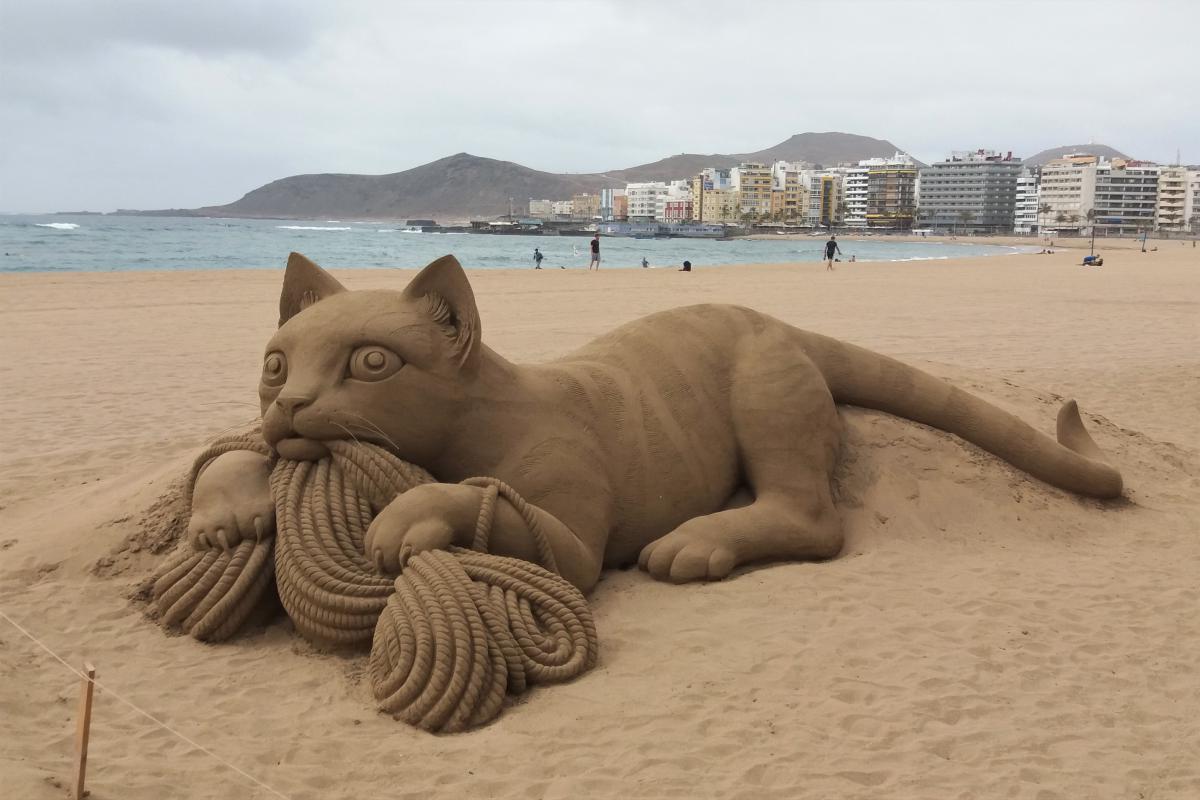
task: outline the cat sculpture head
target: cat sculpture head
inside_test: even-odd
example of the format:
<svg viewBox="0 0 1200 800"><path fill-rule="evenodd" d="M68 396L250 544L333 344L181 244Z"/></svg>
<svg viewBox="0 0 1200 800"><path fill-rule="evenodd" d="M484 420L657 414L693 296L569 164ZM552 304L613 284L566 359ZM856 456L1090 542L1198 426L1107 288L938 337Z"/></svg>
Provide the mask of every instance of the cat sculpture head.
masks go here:
<svg viewBox="0 0 1200 800"><path fill-rule="evenodd" d="M467 388L478 371L482 353L479 318L474 296L462 267L452 255L441 257L422 270L404 290L348 291L330 274L297 252L289 255L280 300L279 328L267 344L259 390L264 438L284 459L317 460L328 454L324 441L358 439L385 447L404 460L421 465L431 464L450 434L468 396Z"/></svg>

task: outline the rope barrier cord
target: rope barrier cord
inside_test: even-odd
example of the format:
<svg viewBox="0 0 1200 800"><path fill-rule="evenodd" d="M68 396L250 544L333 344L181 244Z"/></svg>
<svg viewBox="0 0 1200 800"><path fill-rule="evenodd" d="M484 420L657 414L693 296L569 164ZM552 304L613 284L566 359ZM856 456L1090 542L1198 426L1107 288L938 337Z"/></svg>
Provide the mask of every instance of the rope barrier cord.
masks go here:
<svg viewBox="0 0 1200 800"><path fill-rule="evenodd" d="M90 680L96 688L147 719L159 727L174 735L195 749L207 755L271 794L284 800L289 800L288 796L223 758L198 742L170 726L157 717L116 692L98 679L90 678L83 672L75 668L56 652L1 610L0 617L4 619L22 634L56 660L71 673L84 680Z"/></svg>
<svg viewBox="0 0 1200 800"><path fill-rule="evenodd" d="M200 640L219 641L234 635L266 595L273 579L281 603L303 636L323 644L360 645L372 641L369 668L374 694L382 710L433 733L460 731L486 723L500 713L506 693L521 693L531 684L567 681L594 665L598 647L594 621L581 592L558 574L558 564L535 509L507 484L493 478L473 478L462 482L482 490L472 547L421 553L409 559L398 578L379 574L364 553L364 539L372 519L399 494L435 478L370 442L330 441L330 456L315 462L275 459L269 480L276 508L276 537L240 542L230 550L185 547L158 571L153 592L164 626L178 626ZM502 498L518 512L533 538L540 564L487 554L498 503ZM231 450L246 449L273 457L256 432L218 439L195 461L186 494L189 500L196 480L211 459Z"/></svg>

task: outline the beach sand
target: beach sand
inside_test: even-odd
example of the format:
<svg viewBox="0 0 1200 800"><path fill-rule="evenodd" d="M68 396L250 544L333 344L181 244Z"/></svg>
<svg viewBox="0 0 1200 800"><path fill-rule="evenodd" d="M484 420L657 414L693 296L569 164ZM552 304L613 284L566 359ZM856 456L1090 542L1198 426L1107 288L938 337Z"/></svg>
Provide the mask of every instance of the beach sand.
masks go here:
<svg viewBox="0 0 1200 800"><path fill-rule="evenodd" d="M1200 250L1159 243L1158 253L1114 252L1100 269L1080 269L1075 251L937 262L782 265L664 270L472 272L488 344L515 360L547 360L646 312L696 302L739 303L920 365L995 402L1049 433L1061 400L1076 397L1094 437L1125 473L1125 500L1088 501L1045 486L951 436L875 412L844 408L845 452L835 486L848 537L843 556L829 563L766 565L714 584L666 586L635 570L607 573L592 597L601 643L599 666L572 684L535 690L482 730L464 735L428 736L374 711L361 655L318 653L281 620L217 647L162 633L131 594L160 562L162 503L204 441L255 419L261 353L276 318L280 271L0 275L0 386L0 609L73 665L93 661L104 687L96 696L88 784L94 800L276 796L118 702L112 691L287 797L704 798L1197 798L1200 785ZM0 618L0 796L61 799L69 782L78 679ZM351 288L403 287L412 271L339 271Z"/></svg>

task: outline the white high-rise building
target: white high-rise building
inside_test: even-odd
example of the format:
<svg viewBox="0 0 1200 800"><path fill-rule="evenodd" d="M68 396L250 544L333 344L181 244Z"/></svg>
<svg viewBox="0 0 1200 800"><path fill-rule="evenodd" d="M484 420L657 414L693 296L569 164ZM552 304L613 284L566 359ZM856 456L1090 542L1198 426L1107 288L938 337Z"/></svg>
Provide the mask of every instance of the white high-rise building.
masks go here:
<svg viewBox="0 0 1200 800"><path fill-rule="evenodd" d="M1155 218L1155 229L1166 231L1184 231L1188 226L1189 172L1186 167L1177 166L1160 167L1157 188L1157 202Z"/></svg>
<svg viewBox="0 0 1200 800"><path fill-rule="evenodd" d="M1041 229L1048 230L1079 232L1087 227L1087 213L1093 206L1095 195L1095 173L1099 157L1087 154L1072 154L1052 161L1042 166L1039 193L1039 202L1050 207L1041 224Z"/></svg>
<svg viewBox="0 0 1200 800"><path fill-rule="evenodd" d="M1120 160L1095 165L1095 194L1092 204L1095 229L1098 234L1111 235L1132 235L1155 228L1160 166Z"/></svg>
<svg viewBox="0 0 1200 800"><path fill-rule="evenodd" d="M626 194L628 201L628 219L632 222L646 222L658 220L662 217L669 190L668 184L664 182L640 182L626 184Z"/></svg>
<svg viewBox="0 0 1200 800"><path fill-rule="evenodd" d="M1039 216L1038 210L1040 205L1039 192L1039 183L1040 169L1036 167L1023 169L1017 181L1016 198L1016 207L1014 221L1013 232L1019 234L1033 234L1039 231L1042 221Z"/></svg>
<svg viewBox="0 0 1200 800"><path fill-rule="evenodd" d="M869 176L869 166L861 163L857 166L843 168L842 194L845 207L845 214L842 220L842 224L851 228L867 228L867 219Z"/></svg>
<svg viewBox="0 0 1200 800"><path fill-rule="evenodd" d="M1188 176L1188 204L1186 210L1186 216L1188 223L1188 230L1194 234L1200 233L1200 168L1189 169Z"/></svg>

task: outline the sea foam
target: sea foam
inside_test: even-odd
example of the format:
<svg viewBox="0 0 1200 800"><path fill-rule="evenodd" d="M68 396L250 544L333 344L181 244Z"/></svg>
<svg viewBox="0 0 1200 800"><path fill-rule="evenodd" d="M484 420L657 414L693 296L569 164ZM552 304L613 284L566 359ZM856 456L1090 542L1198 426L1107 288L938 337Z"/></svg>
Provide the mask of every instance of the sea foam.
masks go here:
<svg viewBox="0 0 1200 800"><path fill-rule="evenodd" d="M35 223L37 227L45 227L60 230L73 230L80 227L78 224L72 223L54 222L52 223Z"/></svg>
<svg viewBox="0 0 1200 800"><path fill-rule="evenodd" d="M274 227L279 229L296 230L308 230L331 231L346 231L353 229L348 226L343 227L341 226L310 226L288 225L279 225Z"/></svg>

